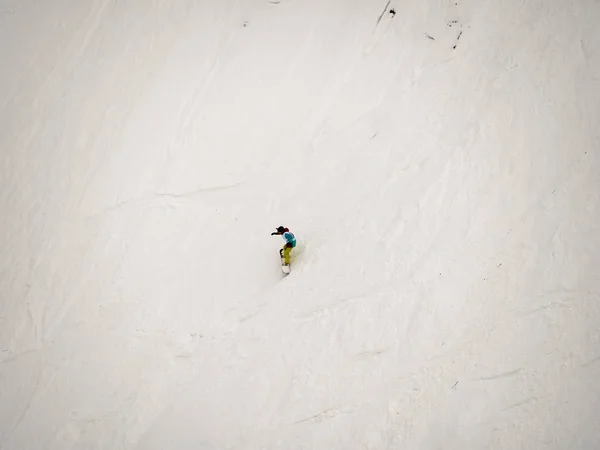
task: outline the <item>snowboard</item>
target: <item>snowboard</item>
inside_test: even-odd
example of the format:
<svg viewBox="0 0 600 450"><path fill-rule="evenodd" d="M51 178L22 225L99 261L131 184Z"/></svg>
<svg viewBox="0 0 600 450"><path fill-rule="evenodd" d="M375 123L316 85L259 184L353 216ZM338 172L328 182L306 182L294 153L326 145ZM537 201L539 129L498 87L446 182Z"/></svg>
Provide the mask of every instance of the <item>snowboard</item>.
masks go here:
<svg viewBox="0 0 600 450"><path fill-rule="evenodd" d="M286 265L284 256L280 253L281 263L282 272L285 274L289 274L291 270L290 265Z"/></svg>

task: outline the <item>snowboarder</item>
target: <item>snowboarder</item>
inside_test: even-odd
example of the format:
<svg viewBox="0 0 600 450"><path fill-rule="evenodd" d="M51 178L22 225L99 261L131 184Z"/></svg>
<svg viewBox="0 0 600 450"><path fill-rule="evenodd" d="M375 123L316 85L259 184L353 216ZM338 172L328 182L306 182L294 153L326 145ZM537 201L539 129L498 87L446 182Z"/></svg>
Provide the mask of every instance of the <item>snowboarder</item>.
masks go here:
<svg viewBox="0 0 600 450"><path fill-rule="evenodd" d="M284 261L284 266L290 266L290 254L293 248L296 247L296 239L293 233L289 231L289 229L280 225L271 235L280 235L284 238L285 243L282 249L280 249L280 255Z"/></svg>

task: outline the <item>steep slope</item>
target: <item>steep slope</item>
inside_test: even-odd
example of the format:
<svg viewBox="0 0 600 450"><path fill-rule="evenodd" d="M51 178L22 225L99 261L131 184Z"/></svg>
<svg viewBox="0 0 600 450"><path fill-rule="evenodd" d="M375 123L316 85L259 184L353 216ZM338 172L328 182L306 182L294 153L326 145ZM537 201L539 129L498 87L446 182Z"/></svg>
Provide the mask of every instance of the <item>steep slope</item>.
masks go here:
<svg viewBox="0 0 600 450"><path fill-rule="evenodd" d="M2 189L0 199L4 215L0 264L0 448L204 448L208 449L595 448L600 444L598 379L600 234L598 230L600 33L595 25L600 10L597 2L417 1L378 3L364 0L252 2L66 2L57 7L5 2L0 36L13 44L1 50L8 69L2 75ZM291 275L282 279L276 251L282 242L268 233L282 223L300 237Z"/></svg>

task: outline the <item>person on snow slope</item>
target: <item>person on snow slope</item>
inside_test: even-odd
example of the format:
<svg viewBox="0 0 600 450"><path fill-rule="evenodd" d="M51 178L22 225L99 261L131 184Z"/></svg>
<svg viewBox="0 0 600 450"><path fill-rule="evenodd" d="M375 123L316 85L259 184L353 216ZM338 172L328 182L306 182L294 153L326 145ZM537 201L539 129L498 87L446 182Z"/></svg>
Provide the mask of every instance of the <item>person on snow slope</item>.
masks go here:
<svg viewBox="0 0 600 450"><path fill-rule="evenodd" d="M271 233L271 235L280 235L284 238L285 243L283 247L280 251L280 256L284 257L284 263L286 266L290 264L290 255L293 248L296 247L296 239L294 235L287 227L279 226L275 232Z"/></svg>

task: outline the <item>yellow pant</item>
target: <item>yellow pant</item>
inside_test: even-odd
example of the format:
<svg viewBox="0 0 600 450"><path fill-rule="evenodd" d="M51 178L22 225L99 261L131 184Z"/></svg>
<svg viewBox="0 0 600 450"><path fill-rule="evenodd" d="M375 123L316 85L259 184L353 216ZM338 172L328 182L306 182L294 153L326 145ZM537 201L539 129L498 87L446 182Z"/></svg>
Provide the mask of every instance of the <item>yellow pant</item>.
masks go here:
<svg viewBox="0 0 600 450"><path fill-rule="evenodd" d="M283 249L283 253L285 264L290 264L290 255L293 248L294 247L290 247L286 246Z"/></svg>

